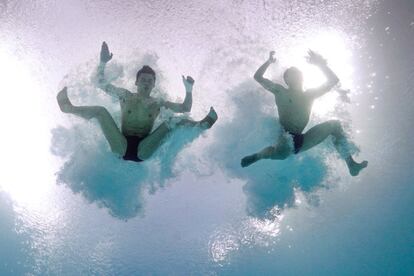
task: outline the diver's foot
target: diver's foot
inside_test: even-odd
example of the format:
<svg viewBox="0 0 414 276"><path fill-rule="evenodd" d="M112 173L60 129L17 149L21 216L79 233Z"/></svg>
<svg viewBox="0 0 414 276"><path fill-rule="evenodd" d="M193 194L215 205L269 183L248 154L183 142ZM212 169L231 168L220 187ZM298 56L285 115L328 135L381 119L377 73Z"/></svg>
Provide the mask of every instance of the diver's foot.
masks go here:
<svg viewBox="0 0 414 276"><path fill-rule="evenodd" d="M248 156L247 156L242 159L241 161L241 165L242 167L246 167L258 161L259 159L257 155L258 154L253 154Z"/></svg>
<svg viewBox="0 0 414 276"><path fill-rule="evenodd" d="M213 107L211 107L209 112L206 117L202 120L200 122L200 126L203 128L208 129L212 127L217 120L218 118L218 116L216 112Z"/></svg>
<svg viewBox="0 0 414 276"><path fill-rule="evenodd" d="M360 172L360 171L368 166L368 161L364 161L360 163L358 163L351 158L353 157L350 157L347 161L347 163L349 171L352 176L357 176Z"/></svg>
<svg viewBox="0 0 414 276"><path fill-rule="evenodd" d="M67 92L67 87L64 87L57 95L57 100L60 108L62 112L66 113L70 113L72 111L73 107L73 106L68 97Z"/></svg>

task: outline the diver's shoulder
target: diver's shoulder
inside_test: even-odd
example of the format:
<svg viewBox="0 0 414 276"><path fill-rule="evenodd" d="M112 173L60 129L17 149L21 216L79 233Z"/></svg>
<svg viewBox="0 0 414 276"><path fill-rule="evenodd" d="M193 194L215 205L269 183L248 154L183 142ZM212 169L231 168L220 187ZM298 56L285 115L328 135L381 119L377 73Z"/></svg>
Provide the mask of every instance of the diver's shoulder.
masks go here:
<svg viewBox="0 0 414 276"><path fill-rule="evenodd" d="M288 89L283 86L278 84L274 89L274 93L273 94L278 97L287 97L289 92Z"/></svg>
<svg viewBox="0 0 414 276"><path fill-rule="evenodd" d="M273 88L274 92L274 93L278 93L279 92L284 93L288 92L288 89L282 85L277 83L275 83Z"/></svg>
<svg viewBox="0 0 414 276"><path fill-rule="evenodd" d="M122 93L123 91L122 95L123 97L128 98L132 97L134 94L137 94L135 93L134 93L129 90L125 88L122 88Z"/></svg>

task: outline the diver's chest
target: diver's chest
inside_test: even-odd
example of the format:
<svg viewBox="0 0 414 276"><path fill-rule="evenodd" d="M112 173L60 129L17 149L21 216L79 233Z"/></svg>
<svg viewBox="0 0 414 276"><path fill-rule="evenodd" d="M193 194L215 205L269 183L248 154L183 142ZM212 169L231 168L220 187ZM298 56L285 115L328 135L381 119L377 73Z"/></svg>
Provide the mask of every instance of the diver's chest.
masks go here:
<svg viewBox="0 0 414 276"><path fill-rule="evenodd" d="M160 109L157 103L153 101L145 99L142 99L132 98L122 102L121 107L124 113L131 115L139 116L142 115L150 115L154 116L158 115Z"/></svg>
<svg viewBox="0 0 414 276"><path fill-rule="evenodd" d="M279 107L293 109L307 109L311 105L311 101L306 96L302 95L299 95L293 94L291 95L284 95L276 97L276 102L278 106Z"/></svg>

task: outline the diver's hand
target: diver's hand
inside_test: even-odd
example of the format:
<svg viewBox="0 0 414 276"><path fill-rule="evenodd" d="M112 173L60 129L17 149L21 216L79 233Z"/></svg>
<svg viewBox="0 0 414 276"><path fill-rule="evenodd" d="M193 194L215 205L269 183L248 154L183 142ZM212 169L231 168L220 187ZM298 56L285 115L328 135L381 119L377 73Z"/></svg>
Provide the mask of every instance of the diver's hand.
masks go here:
<svg viewBox="0 0 414 276"><path fill-rule="evenodd" d="M112 59L113 54L109 52L109 50L108 46L106 42L103 42L102 45L100 54L100 58L101 62L106 63Z"/></svg>
<svg viewBox="0 0 414 276"><path fill-rule="evenodd" d="M308 52L308 56L306 58L308 63L315 65L327 65L327 61L319 54L309 49Z"/></svg>
<svg viewBox="0 0 414 276"><path fill-rule="evenodd" d="M273 63L277 62L276 61L276 58L274 57L275 53L275 51L271 51L269 54L269 57L268 62Z"/></svg>
<svg viewBox="0 0 414 276"><path fill-rule="evenodd" d="M183 74L182 77L183 83L185 87L187 93L191 93L193 88L194 83L194 79L190 76L188 76L185 78Z"/></svg>

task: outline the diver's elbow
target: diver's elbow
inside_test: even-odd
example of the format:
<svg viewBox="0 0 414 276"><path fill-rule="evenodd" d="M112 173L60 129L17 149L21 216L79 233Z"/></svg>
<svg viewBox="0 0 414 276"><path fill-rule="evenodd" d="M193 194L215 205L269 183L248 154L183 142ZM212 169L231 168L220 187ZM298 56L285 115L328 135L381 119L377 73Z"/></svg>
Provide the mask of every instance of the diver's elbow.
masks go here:
<svg viewBox="0 0 414 276"><path fill-rule="evenodd" d="M328 87L332 88L338 84L339 82L339 78L335 76L336 77L334 77L329 81L328 86Z"/></svg>
<svg viewBox="0 0 414 276"><path fill-rule="evenodd" d="M332 83L333 85L337 85L339 82L340 81L338 77L334 74L332 77Z"/></svg>

